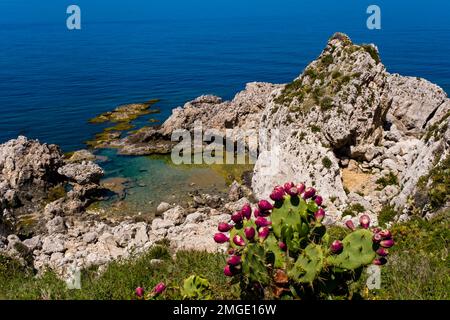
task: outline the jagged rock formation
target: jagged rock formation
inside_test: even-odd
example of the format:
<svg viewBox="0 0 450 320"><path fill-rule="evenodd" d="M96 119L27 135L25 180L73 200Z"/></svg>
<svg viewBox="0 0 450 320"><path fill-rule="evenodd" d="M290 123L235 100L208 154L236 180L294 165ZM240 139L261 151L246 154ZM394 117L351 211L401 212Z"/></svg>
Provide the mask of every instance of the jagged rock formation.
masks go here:
<svg viewBox="0 0 450 320"><path fill-rule="evenodd" d="M202 96L192 101L187 103L181 108L173 109L172 116L162 125L161 132L168 137L174 130L180 129L193 130L196 121L208 126L204 129L217 129L221 130L228 129L239 129L244 130L259 129L260 125L260 114L264 109L269 101L272 91L281 86L272 84L255 82L247 84L245 90L237 94L232 101L222 101L221 98L213 96Z"/></svg>
<svg viewBox="0 0 450 320"><path fill-rule="evenodd" d="M82 212L89 203L91 198L99 191L99 180L104 171L96 164L92 162L73 163L65 164L61 151L57 145L42 144L36 140L29 140L25 137L21 136L0 146L0 207L2 215L0 222L3 229L17 230L20 226L22 217L25 216L28 221L33 220L37 226L40 222L40 216L53 216L57 214L72 214ZM73 189L66 193L65 187L70 184Z"/></svg>

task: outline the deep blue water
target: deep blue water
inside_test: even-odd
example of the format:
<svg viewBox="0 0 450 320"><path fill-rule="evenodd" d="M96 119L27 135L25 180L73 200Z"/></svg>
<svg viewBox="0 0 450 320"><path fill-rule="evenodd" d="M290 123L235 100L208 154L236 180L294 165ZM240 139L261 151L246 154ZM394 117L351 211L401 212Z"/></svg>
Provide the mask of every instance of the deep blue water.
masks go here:
<svg viewBox="0 0 450 320"><path fill-rule="evenodd" d="M65 1L50 7L51 1L2 0L0 6L0 142L22 135L61 145L65 152L85 147L83 143L103 128L88 124L86 120L122 104L140 102L155 98L162 99L158 106L162 112L156 117L163 121L175 107L202 94L214 94L230 99L250 81L288 82L300 74L306 65L320 54L330 36L337 31L345 32L357 43L375 43L379 48L382 60L390 72L426 78L450 92L450 20L448 16L450 5L445 1L438 0L428 7L403 1L404 7L382 0L382 30L370 31L365 26L367 1L346 0L338 1L301 4L297 1L286 1L287 7L274 6L269 0L261 0L255 11L251 11L251 5L240 5L241 1L210 2L203 16L199 0L179 3L173 7L175 14L169 14L171 6L151 8L153 1L131 1L126 9L116 1L111 1L113 8L94 6L100 2L80 0L84 19L81 31L67 31L65 24ZM206 174L213 180L214 173L178 171L160 161L135 158L122 158L119 162L112 152L106 151L112 162L105 164L108 176L129 176L144 185L159 185L160 190L141 192L138 201L143 208L150 201L158 201L168 194L174 197L173 190L183 190L180 182L191 183L196 174ZM178 181L174 186L164 186L161 181ZM151 168L146 175L141 167ZM225 183L216 179L220 188Z"/></svg>

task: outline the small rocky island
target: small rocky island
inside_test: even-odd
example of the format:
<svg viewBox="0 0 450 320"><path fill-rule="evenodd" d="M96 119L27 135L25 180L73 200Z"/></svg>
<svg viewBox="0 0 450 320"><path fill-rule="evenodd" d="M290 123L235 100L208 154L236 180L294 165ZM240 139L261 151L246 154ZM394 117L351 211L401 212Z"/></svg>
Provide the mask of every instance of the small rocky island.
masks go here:
<svg viewBox="0 0 450 320"><path fill-rule="evenodd" d="M174 129L193 130L194 121L202 121L204 127L219 129L279 129L282 135L278 175L268 175L264 163L271 159L269 153L260 153L247 186L234 181L226 198L211 194L195 194L192 207L160 203L151 222L134 217L123 219L100 216L87 208L91 203L101 200L106 188L99 183L104 171L95 161L95 155L85 149L66 157L56 145L50 145L21 136L0 146L0 252L20 259L23 263L32 265L38 273L50 267L64 278L70 267L104 266L113 259L127 258L145 251L161 241L167 241L174 250L185 249L220 251L226 248L214 242L212 237L219 222L229 221L231 214L246 204L267 196L275 185L284 181L302 181L317 188L325 200L327 224L340 224L349 219L357 220L362 213L368 214L375 223L380 212L387 207L399 212L393 219L403 222L414 214L428 218L449 208L450 120L450 100L441 88L423 79L390 74L381 62L377 48L372 45L355 45L346 35L338 33L331 38L320 56L306 67L300 76L287 84L251 83L230 102L214 96L202 96L174 110L171 116L160 126L148 126L123 136L121 132L130 129L130 119L149 112L150 103L132 107L127 117L121 118L118 111L101 115L96 122L116 121L116 128L105 133L89 144L92 148L117 148L122 155L169 154L174 143L169 140Z"/></svg>

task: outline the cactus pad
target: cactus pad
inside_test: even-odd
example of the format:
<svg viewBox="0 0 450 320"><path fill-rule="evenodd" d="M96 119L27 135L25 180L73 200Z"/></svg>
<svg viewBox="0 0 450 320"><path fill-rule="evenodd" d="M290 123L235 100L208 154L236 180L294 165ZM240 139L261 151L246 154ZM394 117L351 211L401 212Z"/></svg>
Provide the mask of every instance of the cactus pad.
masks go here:
<svg viewBox="0 0 450 320"><path fill-rule="evenodd" d="M242 271L248 278L252 282L257 282L261 284L267 284L269 281L269 277L265 261L266 261L266 253L263 246L257 243L249 243L245 248L242 257Z"/></svg>
<svg viewBox="0 0 450 320"><path fill-rule="evenodd" d="M298 258L294 265L288 272L289 277L295 281L301 283L312 283L318 276L323 269L324 259L324 254L322 249L320 245L314 244L309 244Z"/></svg>

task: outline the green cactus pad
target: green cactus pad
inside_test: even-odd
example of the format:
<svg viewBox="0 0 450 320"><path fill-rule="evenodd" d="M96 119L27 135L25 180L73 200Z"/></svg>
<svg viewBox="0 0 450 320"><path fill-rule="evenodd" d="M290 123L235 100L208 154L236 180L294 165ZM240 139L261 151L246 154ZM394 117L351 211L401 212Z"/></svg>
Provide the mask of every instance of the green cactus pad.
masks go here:
<svg viewBox="0 0 450 320"><path fill-rule="evenodd" d="M324 261L324 254L322 249L319 245L311 243L305 249L299 257L293 266L288 272L288 276L295 281L299 283L313 283L323 269Z"/></svg>
<svg viewBox="0 0 450 320"><path fill-rule="evenodd" d="M302 229L302 220L307 222L308 208L307 203L303 199L296 197L285 196L285 199L282 204L276 204L275 208L272 211L271 217L273 230L275 234L278 239L282 239L282 234L283 228L292 228L292 231L297 232L303 234L308 231L303 227Z"/></svg>
<svg viewBox="0 0 450 320"><path fill-rule="evenodd" d="M249 243L245 248L242 257L242 270L243 272L251 282L258 282L261 284L269 284L269 276L268 271L266 265L266 253L263 246L258 243Z"/></svg>
<svg viewBox="0 0 450 320"><path fill-rule="evenodd" d="M351 233L344 238L342 242L344 247L342 252L338 255L330 256L327 259L327 264L339 268L350 270L354 270L363 266L371 264L375 258L376 254L373 249L372 235L373 236L371 231L365 229L361 229Z"/></svg>
<svg viewBox="0 0 450 320"><path fill-rule="evenodd" d="M279 246L279 242L273 234L271 234L266 240L264 243L265 247L268 252L273 253L274 257L273 267L277 269L281 269L285 267L286 263L286 252L282 251Z"/></svg>

